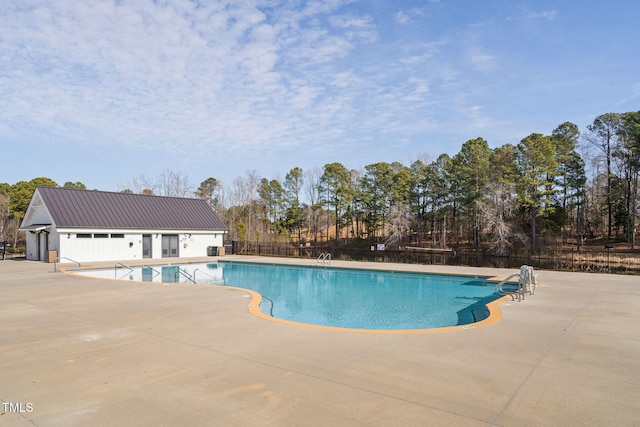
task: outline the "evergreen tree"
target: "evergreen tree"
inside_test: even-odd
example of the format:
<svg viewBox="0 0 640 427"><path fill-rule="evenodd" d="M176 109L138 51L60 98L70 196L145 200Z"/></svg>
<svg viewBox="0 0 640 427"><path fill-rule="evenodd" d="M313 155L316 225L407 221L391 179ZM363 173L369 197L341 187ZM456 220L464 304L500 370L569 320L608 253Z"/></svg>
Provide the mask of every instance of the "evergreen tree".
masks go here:
<svg viewBox="0 0 640 427"><path fill-rule="evenodd" d="M558 166L555 157L555 147L550 137L537 133L533 133L522 140L516 147L516 157L519 174L516 187L520 204L530 215L531 235L531 249L536 250L536 221L539 216L547 215L552 208L550 203L553 183L552 179Z"/></svg>
<svg viewBox="0 0 640 427"><path fill-rule="evenodd" d="M559 203L562 208L562 235L563 243L567 244L568 204L573 197L578 197L579 194L584 191L583 187L586 181L584 174L584 164L576 150L580 133L577 125L569 122L565 122L553 130L551 137L556 149L556 159L558 166L556 184L559 188L560 199Z"/></svg>
<svg viewBox="0 0 640 427"><path fill-rule="evenodd" d="M467 223L471 231L474 246L478 249L480 242L480 225L479 208L478 203L484 191L490 175L490 161L491 151L487 142L482 137L477 139L469 140L463 144L460 152L454 156L454 160L460 193L461 209L466 213Z"/></svg>
<svg viewBox="0 0 640 427"><path fill-rule="evenodd" d="M350 206L353 193L350 186L350 172L339 161L324 165L324 171L320 179L320 185L319 192L328 210L333 212L335 223L335 236L337 240L340 236L340 226L341 220L344 214Z"/></svg>

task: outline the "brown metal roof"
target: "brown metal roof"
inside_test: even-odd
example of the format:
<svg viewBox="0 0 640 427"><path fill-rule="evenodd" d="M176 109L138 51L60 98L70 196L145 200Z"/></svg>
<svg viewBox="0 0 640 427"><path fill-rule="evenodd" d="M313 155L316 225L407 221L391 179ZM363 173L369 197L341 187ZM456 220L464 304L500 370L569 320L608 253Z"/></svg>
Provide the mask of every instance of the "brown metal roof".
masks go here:
<svg viewBox="0 0 640 427"><path fill-rule="evenodd" d="M57 227L121 228L214 230L227 229L224 224L205 200L199 199L157 196L124 193L82 190L54 187L38 187L37 190Z"/></svg>

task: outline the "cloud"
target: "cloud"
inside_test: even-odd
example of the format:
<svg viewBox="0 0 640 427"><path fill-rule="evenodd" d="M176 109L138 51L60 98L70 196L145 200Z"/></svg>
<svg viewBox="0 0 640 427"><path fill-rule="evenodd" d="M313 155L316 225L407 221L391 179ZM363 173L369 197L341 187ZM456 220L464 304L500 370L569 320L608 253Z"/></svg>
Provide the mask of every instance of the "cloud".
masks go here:
<svg viewBox="0 0 640 427"><path fill-rule="evenodd" d="M64 1L34 2L33 7L22 7L18 1L9 11L11 18L0 32L0 47L5 54L0 65L3 71L14 70L5 78L8 89L0 102L5 124L1 130L5 138L104 147L181 152L187 143L191 152L216 153L251 151L264 145L272 150L303 143L342 144L342 136L349 133L354 141L382 133L406 132L406 114L425 102L431 84L425 79L405 75L403 68L370 66L356 71L340 61L360 46L378 41L377 25L369 15L354 12L338 13L347 2L310 2L302 9L286 8L270 9L255 2L198 5L192 2L123 2L99 1L74 6ZM421 58L411 57L408 62L427 59L438 48L436 44L422 47ZM402 82L389 88L389 81L400 78Z"/></svg>
<svg viewBox="0 0 640 427"><path fill-rule="evenodd" d="M422 63L433 57L439 53L448 43L446 40L434 41L436 42L423 43L417 44L411 47L411 51L401 61L407 64L412 65Z"/></svg>
<svg viewBox="0 0 640 427"><path fill-rule="evenodd" d="M495 57L487 52L481 48L477 47L471 49L468 53L469 58L473 66L477 69L481 70L485 70L489 69L493 67L495 62Z"/></svg>
<svg viewBox="0 0 640 427"><path fill-rule="evenodd" d="M346 30L345 35L347 38L352 39L356 38L366 42L374 42L378 40L378 36L376 28L371 17L367 16L339 15L330 17L330 22L335 28L344 29Z"/></svg>
<svg viewBox="0 0 640 427"><path fill-rule="evenodd" d="M207 169L214 161L225 167L232 164L256 168L290 155L316 162L372 157L374 153L411 141L421 153L424 144L437 139L442 145L466 132L467 123L475 129L497 123L495 104L514 106L513 94L533 71L520 60L538 52L540 45L523 38L522 25L504 24L505 15L517 9L519 22L529 18L540 24L559 15L555 10L532 12L517 6L498 11L473 3L462 14L458 6L444 1L434 5L422 0L398 5L346 0L314 0L299 2L275 2L271 0L215 1L163 0L69 2L65 0L5 0L0 18L0 139L3 146L41 148L55 146L60 152L115 153L119 156L147 160L151 155L172 160L182 157ZM546 80L535 99L553 95ZM500 114L517 114L517 108L509 108ZM590 72L582 66L571 75ZM436 8L440 19L429 19ZM341 157L326 159L331 153L339 153ZM562 64L569 71L574 62ZM586 49L576 45L576 54ZM386 151L383 160L395 153Z"/></svg>
<svg viewBox="0 0 640 427"><path fill-rule="evenodd" d="M504 19L507 21L514 21L527 19L528 20L545 19L543 20L554 21L558 14L558 10L550 10L539 12L531 11L525 8L520 10L520 13L514 16L508 16Z"/></svg>
<svg viewBox="0 0 640 427"><path fill-rule="evenodd" d="M278 138L295 125L288 100L295 97L297 106L311 104L318 89L305 88L287 78L290 73L279 67L282 63L324 63L345 55L353 46L354 31L372 31L367 19L334 19L339 29L353 29L352 33L332 35L318 28L298 33L292 49L286 55L281 52L282 30L293 25L276 21L275 25L266 22L266 16L255 4L201 7L189 2L157 4L151 2L129 3L98 2L81 5L53 1L28 8L15 7L11 12L13 25L4 26L2 48L6 53L3 68L15 70L8 80L16 88L7 94L3 108L14 127L27 121L38 138L48 134L53 139L57 130L74 129L66 138L71 142L151 146L159 144L171 146L190 140L205 146L209 140L214 144L229 143L241 146ZM275 111L283 113L277 121L272 115Z"/></svg>
<svg viewBox="0 0 640 427"><path fill-rule="evenodd" d="M399 11L394 14L394 19L397 24L402 25L408 25L414 23L416 19L424 16L425 12L423 8L413 8Z"/></svg>
<svg viewBox="0 0 640 427"><path fill-rule="evenodd" d="M535 12L527 11L525 15L526 19L545 19L551 21L555 19L557 15L557 11L555 10L549 10L551 11Z"/></svg>

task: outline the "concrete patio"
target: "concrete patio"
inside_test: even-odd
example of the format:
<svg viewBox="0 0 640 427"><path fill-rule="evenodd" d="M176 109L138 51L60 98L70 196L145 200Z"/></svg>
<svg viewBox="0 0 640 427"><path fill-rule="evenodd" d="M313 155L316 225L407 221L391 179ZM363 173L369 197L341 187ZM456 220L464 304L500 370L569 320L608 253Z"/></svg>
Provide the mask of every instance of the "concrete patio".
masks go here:
<svg viewBox="0 0 640 427"><path fill-rule="evenodd" d="M640 277L538 271L542 287L524 301L501 303L502 320L490 326L424 334L370 334L339 332L288 325L259 318L248 313L249 294L238 290L202 285L163 285L93 279L54 271L53 264L7 259L0 264L0 425L21 426L212 426L319 426L336 425L569 426L638 425L640 406ZM414 271L506 276L515 270L413 265L401 264L392 268ZM227 256L227 260L300 263L309 265L313 261ZM334 266L389 268L388 264L333 262Z"/></svg>

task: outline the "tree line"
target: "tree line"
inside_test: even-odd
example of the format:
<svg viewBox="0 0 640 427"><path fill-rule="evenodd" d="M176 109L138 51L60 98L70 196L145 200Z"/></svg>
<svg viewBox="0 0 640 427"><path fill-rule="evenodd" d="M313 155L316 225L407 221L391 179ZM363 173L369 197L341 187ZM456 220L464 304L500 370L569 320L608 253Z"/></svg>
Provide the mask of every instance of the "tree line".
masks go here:
<svg viewBox="0 0 640 427"><path fill-rule="evenodd" d="M516 144L506 144L492 149L484 138L467 140L456 155L442 154L435 158L424 155L407 165L397 162L377 162L358 170L349 169L338 161L307 171L295 166L283 177L268 179L251 170L227 185L210 176L194 190L188 176L167 170L155 181L140 176L121 191L206 199L228 226L230 239L249 242L295 241L300 243L331 239L345 239L354 242L377 242L395 246L417 245L444 248L454 245L489 248L497 254L505 254L515 245L536 249L557 242L579 246L594 240L608 245L623 242L635 249L638 208L638 176L640 169L640 116L639 112L601 114L581 132L577 125L567 122L558 125L550 134L532 133ZM58 185L47 178L37 178L31 181L0 185L0 239L16 229L36 185ZM83 188L83 183L66 182L64 187Z"/></svg>
<svg viewBox="0 0 640 427"><path fill-rule="evenodd" d="M467 140L456 155L442 154L434 159L424 156L407 165L397 162L380 162L367 165L361 170L351 170L338 162L326 164L323 168L304 172L298 167L291 169L283 179L260 178L254 171L236 179L229 188L223 188L214 177L202 183L196 194L209 200L229 226L232 238L245 241L304 240L348 239L352 241L379 242L395 246L416 245L445 248L456 244L489 248L496 253L505 254L514 245L535 249L555 243L580 247L587 242L609 245L625 241L629 248L635 248L638 208L638 175L640 168L640 112L601 114L582 133L574 123L561 123L548 135L533 132L516 144L508 144L492 149L484 138Z"/></svg>

